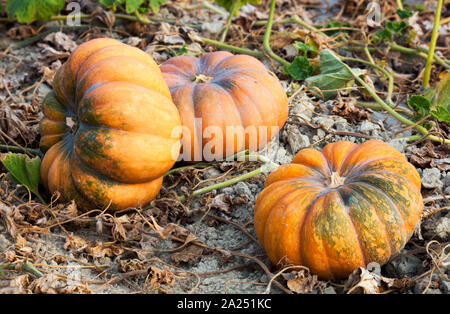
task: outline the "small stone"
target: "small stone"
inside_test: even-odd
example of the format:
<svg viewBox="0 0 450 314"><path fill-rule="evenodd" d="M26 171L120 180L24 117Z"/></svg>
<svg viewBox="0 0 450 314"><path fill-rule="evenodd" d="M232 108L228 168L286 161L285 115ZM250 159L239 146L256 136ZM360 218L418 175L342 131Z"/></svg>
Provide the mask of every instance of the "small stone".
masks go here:
<svg viewBox="0 0 450 314"><path fill-rule="evenodd" d="M370 135L375 131L379 131L380 130L380 126L371 122L367 120L363 120L365 121L362 121L359 127L361 133L365 134Z"/></svg>
<svg viewBox="0 0 450 314"><path fill-rule="evenodd" d="M433 216L426 220L423 224L423 236L426 238L436 238L436 240L447 241L450 236L450 213L447 213L447 215L442 217Z"/></svg>
<svg viewBox="0 0 450 314"><path fill-rule="evenodd" d="M295 45L290 44L285 46L284 45L283 50L284 52L286 57L288 58L293 57L297 55L297 49L293 46Z"/></svg>
<svg viewBox="0 0 450 314"><path fill-rule="evenodd" d="M294 154L301 150L302 149L310 146L310 141L308 137L308 136L301 134L297 126L293 125L287 125L288 138L287 140L293 154Z"/></svg>
<svg viewBox="0 0 450 314"><path fill-rule="evenodd" d="M207 179L215 178L221 175L222 173L222 172L215 168L207 168L203 173L204 178Z"/></svg>
<svg viewBox="0 0 450 314"><path fill-rule="evenodd" d="M314 123L320 126L324 126L327 129L329 129L334 125L335 121L334 119L328 117L324 117L318 116L312 119Z"/></svg>
<svg viewBox="0 0 450 314"><path fill-rule="evenodd" d="M440 179L441 175L440 171L436 168L428 168L423 170L421 183L422 182L423 187L428 189L437 188L441 189L442 188L444 184L443 183Z"/></svg>
<svg viewBox="0 0 450 314"><path fill-rule="evenodd" d="M248 198L248 199L253 201L254 200L254 196L253 194L246 183L242 182L238 182L234 187L235 193L238 196L242 195L246 195Z"/></svg>
<svg viewBox="0 0 450 314"><path fill-rule="evenodd" d="M395 277L402 278L406 276L413 277L422 271L423 266L422 265L422 261L417 257L413 255L408 255L401 258L392 261L386 265L386 270L391 276Z"/></svg>
<svg viewBox="0 0 450 314"><path fill-rule="evenodd" d="M224 24L221 22L216 22L214 23L203 23L202 26L202 30L206 31L212 34L216 34L217 33L222 29Z"/></svg>
<svg viewBox="0 0 450 314"><path fill-rule="evenodd" d="M409 144L408 143L406 139L398 140L394 139L396 140L389 140L387 143L393 147L397 150L401 152L402 152L405 146Z"/></svg>
<svg viewBox="0 0 450 314"><path fill-rule="evenodd" d="M53 90L45 83L41 83L38 88L37 91L38 95L46 95Z"/></svg>

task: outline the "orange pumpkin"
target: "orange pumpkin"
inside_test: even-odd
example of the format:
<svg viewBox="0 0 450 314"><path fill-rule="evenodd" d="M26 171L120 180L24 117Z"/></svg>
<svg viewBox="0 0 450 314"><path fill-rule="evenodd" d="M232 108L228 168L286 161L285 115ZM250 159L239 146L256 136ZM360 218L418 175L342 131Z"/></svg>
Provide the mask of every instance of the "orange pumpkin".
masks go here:
<svg viewBox="0 0 450 314"><path fill-rule="evenodd" d="M419 220L423 207L420 177L415 169L402 154L386 143L376 140L371 140L359 145L346 141L342 141L326 145L321 152L311 148L304 149L297 153L291 164L282 165L268 176L265 187L256 200L254 216L255 229L258 239L271 261L276 264L286 262L309 267L311 271L324 279L346 278L356 268L366 266L369 262L385 263L406 244Z"/></svg>
<svg viewBox="0 0 450 314"><path fill-rule="evenodd" d="M187 161L216 160L233 154L244 149L257 150L261 148L276 134L286 121L288 113L288 101L285 93L279 81L273 73L269 72L263 64L253 57L246 55L234 55L228 52L219 51L207 54L200 58L189 56L180 56L172 58L162 64L160 68L169 87L175 104L178 108L183 126L182 149L182 160Z"/></svg>
<svg viewBox="0 0 450 314"><path fill-rule="evenodd" d="M64 199L69 200L73 199L84 207L107 207L115 210L147 204L159 193L162 182L162 175L171 168L179 155L181 131L179 115L158 66L150 56L141 50L124 44L112 39L103 38L89 41L79 46L56 74L53 81L53 91L46 96L42 106L44 117L40 124L41 137L40 146L45 155L41 166L41 179L51 192L60 191Z"/></svg>

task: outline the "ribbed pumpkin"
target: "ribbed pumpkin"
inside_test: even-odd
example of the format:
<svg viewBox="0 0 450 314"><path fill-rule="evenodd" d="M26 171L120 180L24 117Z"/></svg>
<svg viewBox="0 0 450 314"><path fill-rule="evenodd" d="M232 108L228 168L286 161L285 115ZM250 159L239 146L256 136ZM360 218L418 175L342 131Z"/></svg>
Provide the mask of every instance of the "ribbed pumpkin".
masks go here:
<svg viewBox="0 0 450 314"><path fill-rule="evenodd" d="M74 199L80 205L86 208L97 207L103 208L107 206L114 210L146 204L156 196L162 184L162 175L172 167L179 154L181 132L179 115L158 66L150 56L143 51L112 39L103 38L89 41L79 46L56 74L53 81L53 91L48 94L43 102L42 108L44 116L40 124L41 139L40 144L41 150L46 152L41 165L41 179L51 192L60 191L65 200Z"/></svg>
<svg viewBox="0 0 450 314"><path fill-rule="evenodd" d="M321 152L311 148L304 149L297 153L291 164L282 165L268 176L265 187L256 200L254 216L255 229L258 239L271 261L275 264L286 262L309 267L311 271L323 279L345 278L356 268L366 266L369 262L386 263L391 256L399 251L409 239L420 218L423 207L419 174L401 153L386 143L376 140L371 140L359 145L344 140L326 145Z"/></svg>
<svg viewBox="0 0 450 314"><path fill-rule="evenodd" d="M207 54L200 58L189 56L180 56L172 58L162 64L160 68L169 87L174 101L179 111L183 128L182 148L183 152L182 159L186 161L194 161L220 159L244 149L256 150L261 148L276 134L286 121L288 113L288 101L285 93L277 77L272 73L258 60L248 55L234 55L228 52L219 51Z"/></svg>

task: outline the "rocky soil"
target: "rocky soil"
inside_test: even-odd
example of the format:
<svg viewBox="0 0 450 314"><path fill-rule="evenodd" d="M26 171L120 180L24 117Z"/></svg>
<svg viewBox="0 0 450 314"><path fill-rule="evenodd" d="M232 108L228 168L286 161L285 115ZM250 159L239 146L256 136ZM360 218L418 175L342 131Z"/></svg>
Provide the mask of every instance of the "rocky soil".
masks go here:
<svg viewBox="0 0 450 314"><path fill-rule="evenodd" d="M185 206L174 201L172 192L180 194L256 169L260 164L253 162L224 162L197 169L188 169L176 172L166 178L162 192L149 211L133 210L122 216L99 212L87 216L73 205L55 202L48 206L38 205L25 190L16 187L4 176L5 169L0 167L0 263L17 263L16 269L0 271L0 293L58 292L105 293L247 293L285 293L291 291L303 293L345 293L357 286L366 270L360 270L347 280L324 282L300 270L288 271L278 279L281 287L274 283L269 287L269 275L277 273L280 269L270 263L263 250L255 240L253 225L253 211L255 199L263 188L265 175L261 175L188 201ZM298 150L309 147L320 148L333 141L344 140L361 143L370 139L383 140L405 154L418 169L421 176L425 208L422 222L404 249L381 268L381 278L368 272L373 284L382 292L448 294L450 290L449 274L450 222L449 200L445 196L450 194L450 171L448 158L433 151L439 146L424 142L413 144L401 138L411 134L410 130L398 133L403 128L386 115L355 106L349 95L343 95L332 101L319 101L308 96L300 85L289 83L286 77L280 76L289 99L290 117L278 136L261 152L278 164L288 163ZM28 147L38 147L38 122L42 115L39 102L49 90L53 74L77 44L76 34L58 32L45 37L34 44L0 53L0 126L2 131L22 145ZM203 48L180 35L166 35L168 25L159 25L160 38L151 43L145 43L136 36L113 35L124 42L138 46L147 51L160 63L170 56L168 52L156 49L160 44L187 45L189 50L203 52ZM220 30L221 18L203 24L205 31L213 34ZM27 260L44 275L39 278L21 268ZM6 26L0 25L0 34L6 33ZM163 9L160 16L174 14ZM382 283L396 281L388 287Z"/></svg>

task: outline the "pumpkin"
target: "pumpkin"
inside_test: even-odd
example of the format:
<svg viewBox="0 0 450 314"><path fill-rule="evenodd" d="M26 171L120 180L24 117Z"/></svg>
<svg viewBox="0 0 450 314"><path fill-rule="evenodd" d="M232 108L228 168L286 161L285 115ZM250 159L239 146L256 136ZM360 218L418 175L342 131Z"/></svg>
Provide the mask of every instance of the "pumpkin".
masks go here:
<svg viewBox="0 0 450 314"><path fill-rule="evenodd" d="M254 150L260 149L276 134L286 121L288 113L288 101L285 93L277 77L266 69L262 63L253 57L246 55L234 55L228 52L220 51L207 54L200 58L189 56L180 56L169 59L160 66L164 78L169 86L173 100L179 111L183 128L181 159L185 161L208 161L221 159L245 149Z"/></svg>
<svg viewBox="0 0 450 314"><path fill-rule="evenodd" d="M159 192L162 182L162 175L171 168L179 155L181 134L179 113L172 101L169 89L163 78L158 66L150 56L141 50L112 39L103 38L89 41L77 47L66 62L56 73L53 82L53 91L46 96L42 105L44 117L40 123L40 148L45 154L41 166L41 182L52 192L59 191L65 200L74 200L80 205L87 208L98 207L116 210L143 205L151 201Z"/></svg>
<svg viewBox="0 0 450 314"><path fill-rule="evenodd" d="M416 170L401 153L386 143L376 140L371 140L359 145L346 141L327 144L321 151L310 148L299 151L290 164L281 165L267 177L264 190L259 194L255 204L254 218L255 230L259 242L266 251L269 258L274 264L287 263L306 266L315 274L324 279L347 278L357 267L364 267L372 261L381 265L385 263L406 244L419 221L423 207L420 178Z"/></svg>

